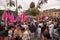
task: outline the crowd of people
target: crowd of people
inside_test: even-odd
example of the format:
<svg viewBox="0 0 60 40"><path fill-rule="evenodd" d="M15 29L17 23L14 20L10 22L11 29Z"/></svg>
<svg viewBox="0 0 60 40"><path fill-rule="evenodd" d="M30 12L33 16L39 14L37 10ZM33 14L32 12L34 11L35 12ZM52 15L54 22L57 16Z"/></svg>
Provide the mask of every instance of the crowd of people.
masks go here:
<svg viewBox="0 0 60 40"><path fill-rule="evenodd" d="M59 40L59 37L60 37L60 19L57 19L57 18L52 18L52 17L44 17L44 18L37 20L37 18L33 18L33 20L29 20L29 19L25 20L24 22L22 22L19 20L19 21L17 21L16 20L14 22L9 22L8 20L7 21L4 21L4 20L0 20L0 40L31 40L32 38L34 38L35 34L37 38L41 38L39 40ZM7 23L8 22L8 23ZM38 40L38 39L37 40Z"/></svg>

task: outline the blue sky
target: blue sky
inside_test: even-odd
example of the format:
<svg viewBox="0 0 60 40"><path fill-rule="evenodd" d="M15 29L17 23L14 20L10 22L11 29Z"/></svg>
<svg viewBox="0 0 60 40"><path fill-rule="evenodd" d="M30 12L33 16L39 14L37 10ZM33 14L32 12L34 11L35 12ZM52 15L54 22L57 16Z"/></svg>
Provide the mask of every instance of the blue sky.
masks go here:
<svg viewBox="0 0 60 40"><path fill-rule="evenodd" d="M60 0L48 0L48 3L47 3L43 5L42 4L41 10L50 9L54 8L59 9L60 7ZM38 0L17 0L18 1L18 5L21 5L22 6L22 10L24 10L28 9L31 2L34 2L37 6ZM3 10L6 6L6 0L0 0L0 10L2 8ZM9 8L15 10L15 7L11 7L13 8ZM16 0L14 0L12 0L14 1ZM7 1L8 1L9 0L7 0Z"/></svg>

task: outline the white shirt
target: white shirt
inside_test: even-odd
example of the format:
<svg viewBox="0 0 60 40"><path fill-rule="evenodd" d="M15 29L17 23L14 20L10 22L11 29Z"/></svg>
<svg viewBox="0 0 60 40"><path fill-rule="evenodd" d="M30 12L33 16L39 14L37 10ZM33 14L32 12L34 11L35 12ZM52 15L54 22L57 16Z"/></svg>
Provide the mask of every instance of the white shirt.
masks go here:
<svg viewBox="0 0 60 40"><path fill-rule="evenodd" d="M43 27L43 23L39 23L39 25L37 25Z"/></svg>
<svg viewBox="0 0 60 40"><path fill-rule="evenodd" d="M38 33L41 33L41 28L39 28L37 29Z"/></svg>
<svg viewBox="0 0 60 40"><path fill-rule="evenodd" d="M50 24L49 26L49 30L52 32L54 29L54 24Z"/></svg>
<svg viewBox="0 0 60 40"><path fill-rule="evenodd" d="M21 38L24 40L28 40L29 36L29 32L27 30L22 34L25 35Z"/></svg>
<svg viewBox="0 0 60 40"><path fill-rule="evenodd" d="M26 29L27 27L28 29L28 25L22 25L22 27Z"/></svg>
<svg viewBox="0 0 60 40"><path fill-rule="evenodd" d="M8 32L8 36L11 37L12 37L12 30L9 30Z"/></svg>
<svg viewBox="0 0 60 40"><path fill-rule="evenodd" d="M48 18L48 16L46 16L45 19L46 21Z"/></svg>
<svg viewBox="0 0 60 40"><path fill-rule="evenodd" d="M54 28L54 24L50 24L49 27L50 28Z"/></svg>

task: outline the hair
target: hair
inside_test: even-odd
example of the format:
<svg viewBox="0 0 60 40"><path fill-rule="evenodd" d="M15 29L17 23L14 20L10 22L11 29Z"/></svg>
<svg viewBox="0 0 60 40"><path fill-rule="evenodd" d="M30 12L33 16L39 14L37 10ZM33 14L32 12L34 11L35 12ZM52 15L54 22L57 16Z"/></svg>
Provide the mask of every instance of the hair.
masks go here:
<svg viewBox="0 0 60 40"><path fill-rule="evenodd" d="M43 21L40 21L41 24Z"/></svg>
<svg viewBox="0 0 60 40"><path fill-rule="evenodd" d="M41 28L41 26L38 27Z"/></svg>
<svg viewBox="0 0 60 40"><path fill-rule="evenodd" d="M25 27L24 29L22 26L21 31L25 31Z"/></svg>
<svg viewBox="0 0 60 40"><path fill-rule="evenodd" d="M18 22L14 22L14 25L18 24L16 23Z"/></svg>
<svg viewBox="0 0 60 40"><path fill-rule="evenodd" d="M45 38L46 37L47 39L51 39L51 38L48 32L44 32L43 34Z"/></svg>
<svg viewBox="0 0 60 40"><path fill-rule="evenodd" d="M14 27L11 25L10 25L6 28L9 30Z"/></svg>

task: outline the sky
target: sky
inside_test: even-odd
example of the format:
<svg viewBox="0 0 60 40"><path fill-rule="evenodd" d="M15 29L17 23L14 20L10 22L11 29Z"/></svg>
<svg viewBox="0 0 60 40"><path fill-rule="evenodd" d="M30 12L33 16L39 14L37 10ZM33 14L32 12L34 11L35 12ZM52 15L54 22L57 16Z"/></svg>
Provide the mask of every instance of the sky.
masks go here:
<svg viewBox="0 0 60 40"><path fill-rule="evenodd" d="M48 9L57 8L55 9L60 9L60 0L48 0L48 3L43 5L42 8L42 10Z"/></svg>
<svg viewBox="0 0 60 40"><path fill-rule="evenodd" d="M51 9L53 8L60 9L60 0L48 0L48 3L43 4L40 9L42 10ZM36 6L38 2L38 0L17 0L17 4L17 5L21 5L22 7L21 11L22 10L27 10L28 9L31 2L34 2ZM10 7L8 6L7 8L6 3L8 0L7 1L5 0L0 0L0 9L4 9L8 8L6 9L10 8L11 10L15 10L16 7ZM16 1L16 0L12 0L15 1Z"/></svg>

